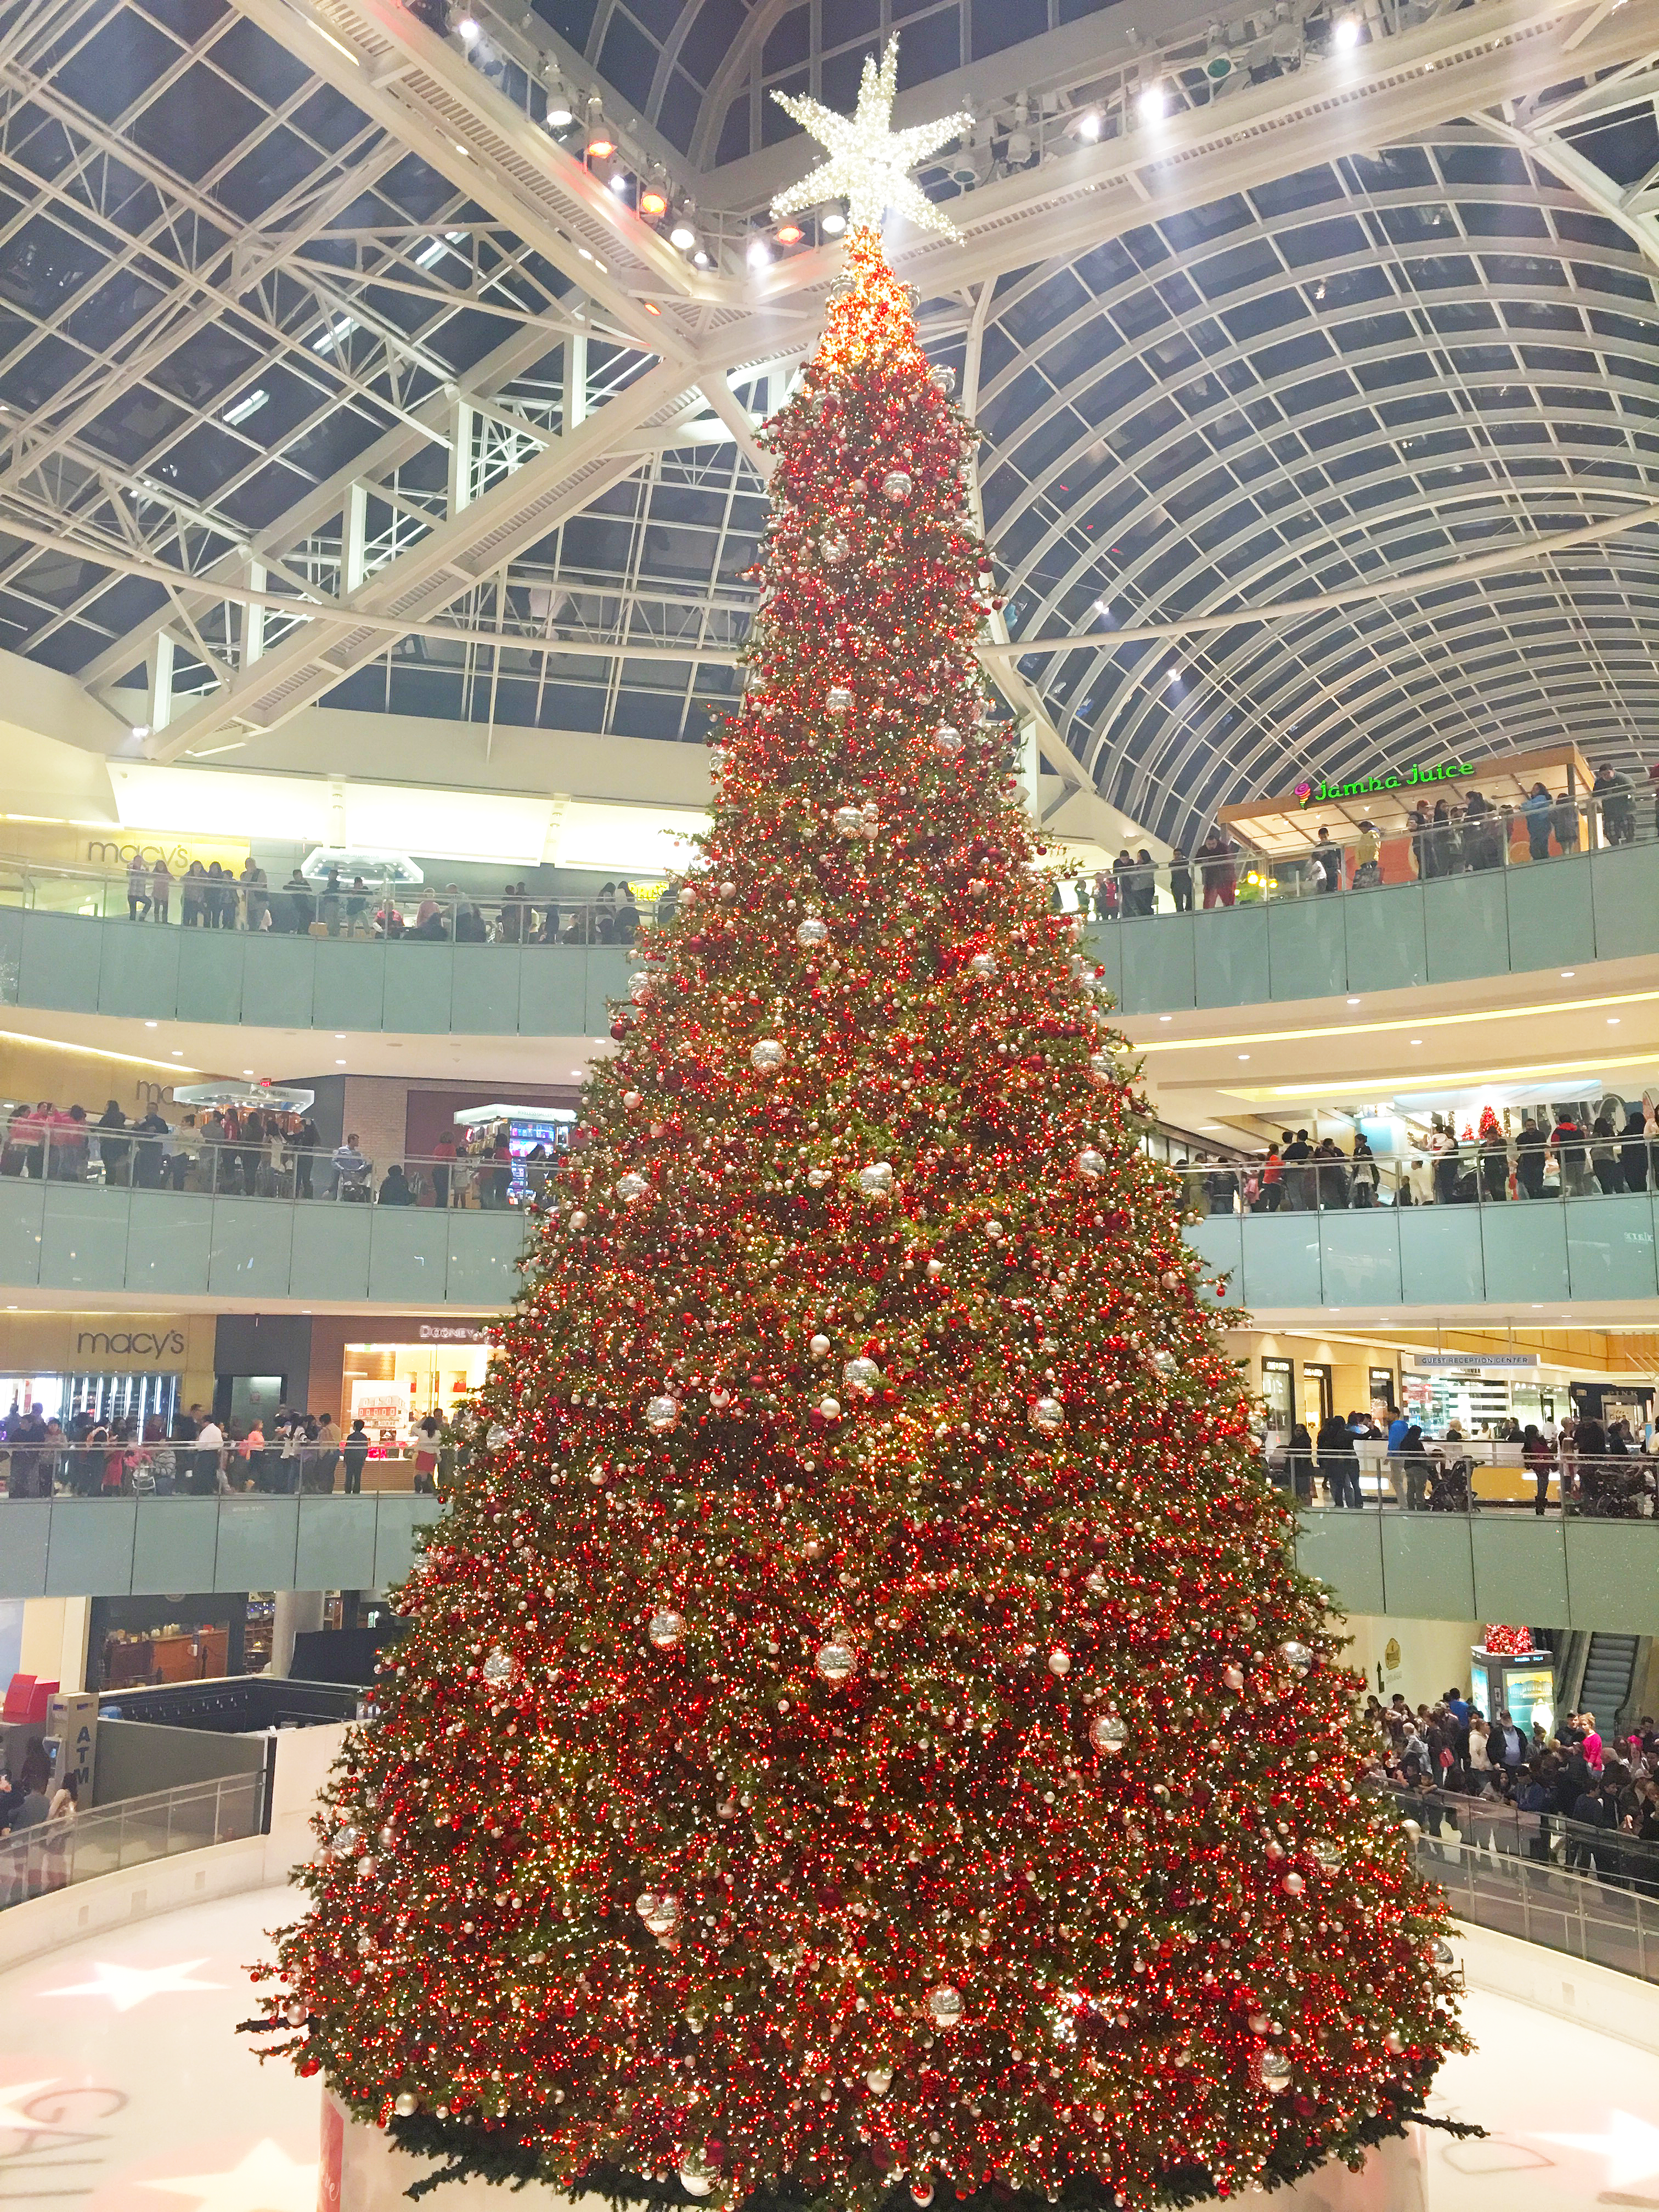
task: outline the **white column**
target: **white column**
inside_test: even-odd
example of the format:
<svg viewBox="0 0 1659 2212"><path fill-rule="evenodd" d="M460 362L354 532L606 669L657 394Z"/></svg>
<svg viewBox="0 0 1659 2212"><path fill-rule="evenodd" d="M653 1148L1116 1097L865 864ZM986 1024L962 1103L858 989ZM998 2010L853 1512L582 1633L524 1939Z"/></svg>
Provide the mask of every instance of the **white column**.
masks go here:
<svg viewBox="0 0 1659 2212"><path fill-rule="evenodd" d="M174 643L170 634L164 630L157 633L154 641L149 659L149 726L154 732L167 726L171 716Z"/></svg>
<svg viewBox="0 0 1659 2212"><path fill-rule="evenodd" d="M264 645L264 627L266 610L261 605L250 604L244 611L244 638L243 666L251 665L263 656ZM248 582L250 591L262 592L266 589L267 572L264 563L255 561L249 564Z"/></svg>
<svg viewBox="0 0 1659 2212"><path fill-rule="evenodd" d="M570 334L565 341L566 396L563 426L567 433L581 422L586 416L586 390L587 367L587 336L584 332Z"/></svg>
<svg viewBox="0 0 1659 2212"><path fill-rule="evenodd" d="M361 586L365 577L367 488L362 483L353 483L349 489L344 517L344 539L343 548L342 597L349 597Z"/></svg>
<svg viewBox="0 0 1659 2212"><path fill-rule="evenodd" d="M325 1593L319 1591L279 1591L275 1594L271 1656L269 1673L273 1678L288 1679L290 1671L296 1633L319 1631L323 1625Z"/></svg>
<svg viewBox="0 0 1659 2212"><path fill-rule="evenodd" d="M448 484L448 513L453 518L471 502L474 488L472 447L475 417L475 409L463 398L458 397L453 405L450 427L451 444Z"/></svg>

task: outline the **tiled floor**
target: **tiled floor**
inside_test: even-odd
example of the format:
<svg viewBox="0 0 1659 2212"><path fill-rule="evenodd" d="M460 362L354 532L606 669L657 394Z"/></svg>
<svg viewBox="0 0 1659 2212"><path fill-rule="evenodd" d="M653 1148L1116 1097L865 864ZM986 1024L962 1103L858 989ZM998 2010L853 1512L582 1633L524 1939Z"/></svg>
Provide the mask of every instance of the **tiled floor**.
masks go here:
<svg viewBox="0 0 1659 2212"><path fill-rule="evenodd" d="M275 1889L191 1909L74 1948L0 1977L0 2205L41 2212L314 2212L319 2092L279 2063L259 2067L234 2025L253 2009L245 1966L263 1954L264 1932L294 1911L295 1893ZM1471 1993L1466 2014L1480 2049L1443 2070L1437 2107L1487 2127L1487 2140L1464 2143L1431 2135L1429 2212L1582 2212L1608 2205L1659 2212L1659 2065L1650 2053L1499 1998Z"/></svg>

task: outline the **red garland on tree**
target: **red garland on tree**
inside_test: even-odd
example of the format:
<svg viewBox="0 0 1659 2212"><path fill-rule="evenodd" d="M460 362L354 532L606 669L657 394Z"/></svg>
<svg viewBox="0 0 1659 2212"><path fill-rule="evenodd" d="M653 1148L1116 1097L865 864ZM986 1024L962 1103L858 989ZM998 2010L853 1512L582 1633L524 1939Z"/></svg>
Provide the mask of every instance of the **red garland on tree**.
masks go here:
<svg viewBox="0 0 1659 2212"><path fill-rule="evenodd" d="M962 519L973 434L919 349L910 302L871 229L854 229L818 355L766 436L777 464L746 699L717 756L714 821L672 923L649 939L617 1055L590 1079L585 1149L545 1222L477 1413L483 1449L404 1589L411 1631L382 1671L379 1723L354 1731L327 1791L306 1919L284 1933L266 2010L296 2063L410 2148L448 2150L459 2166L661 2199L866 2207L951 2191L1146 2208L1291 2177L1401 2130L1460 2033L1435 1954L1445 1917L1388 1814L1361 1790L1364 1742L1320 1590L1286 1562L1291 1516L1257 1466L1238 1379L1182 1242L1175 1180L1139 1149L1146 1114L1066 919L1052 914L974 650L993 596L984 548Z"/></svg>

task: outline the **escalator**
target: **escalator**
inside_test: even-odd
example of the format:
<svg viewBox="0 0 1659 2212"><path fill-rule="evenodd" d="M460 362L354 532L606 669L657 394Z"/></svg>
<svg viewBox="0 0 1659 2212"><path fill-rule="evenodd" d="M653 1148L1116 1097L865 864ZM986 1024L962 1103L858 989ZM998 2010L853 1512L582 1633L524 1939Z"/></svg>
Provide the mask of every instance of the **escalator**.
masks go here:
<svg viewBox="0 0 1659 2212"><path fill-rule="evenodd" d="M1640 1638L1635 1636L1595 1632L1591 1635L1577 1700L1578 1710L1592 1711L1596 1717L1598 1729L1605 1739L1612 1735L1615 1722L1630 1699Z"/></svg>

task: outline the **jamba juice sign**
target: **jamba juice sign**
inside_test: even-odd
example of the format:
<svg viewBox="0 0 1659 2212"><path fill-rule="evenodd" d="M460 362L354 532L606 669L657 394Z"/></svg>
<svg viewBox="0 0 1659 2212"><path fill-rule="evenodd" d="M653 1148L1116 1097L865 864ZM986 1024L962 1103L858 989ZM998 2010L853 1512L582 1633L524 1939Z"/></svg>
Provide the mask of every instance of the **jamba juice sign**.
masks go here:
<svg viewBox="0 0 1659 2212"><path fill-rule="evenodd" d="M1347 799L1473 775L1477 773L1476 764L1455 762L1434 765L1413 763L1401 775L1393 773L1340 783L1302 781L1294 787L1294 795L1302 807L1325 801Z"/></svg>

